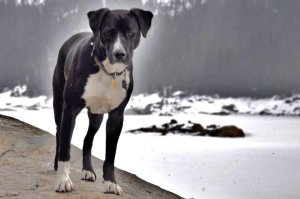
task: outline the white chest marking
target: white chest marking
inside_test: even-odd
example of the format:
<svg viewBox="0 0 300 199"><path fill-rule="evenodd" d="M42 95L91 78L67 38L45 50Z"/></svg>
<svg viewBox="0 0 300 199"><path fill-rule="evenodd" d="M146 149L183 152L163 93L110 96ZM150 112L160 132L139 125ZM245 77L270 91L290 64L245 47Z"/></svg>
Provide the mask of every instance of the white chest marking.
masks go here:
<svg viewBox="0 0 300 199"><path fill-rule="evenodd" d="M102 70L97 73L89 75L82 97L86 103L86 107L89 107L92 113L97 114L102 114L107 113L114 109L118 107L124 99L126 95L127 90L122 87L122 82L124 79L124 74L115 77L116 83L116 87L112 89L112 77L108 75ZM125 80L128 87L130 81L129 76L129 71L126 71L126 78Z"/></svg>

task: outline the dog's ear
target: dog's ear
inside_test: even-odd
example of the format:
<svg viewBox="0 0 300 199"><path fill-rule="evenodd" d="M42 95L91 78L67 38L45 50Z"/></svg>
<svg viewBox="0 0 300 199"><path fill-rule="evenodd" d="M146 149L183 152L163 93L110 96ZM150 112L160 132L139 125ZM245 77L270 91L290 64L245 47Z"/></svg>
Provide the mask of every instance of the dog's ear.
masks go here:
<svg viewBox="0 0 300 199"><path fill-rule="evenodd" d="M102 23L103 19L105 16L106 15L110 12L110 10L106 8L104 8L94 11L92 11L88 12L89 23L90 27L95 34L98 30L99 30Z"/></svg>
<svg viewBox="0 0 300 199"><path fill-rule="evenodd" d="M134 8L130 10L130 11L136 18L140 28L141 32L144 38L147 34L151 26L151 23L153 16L152 12L143 10L142 9Z"/></svg>

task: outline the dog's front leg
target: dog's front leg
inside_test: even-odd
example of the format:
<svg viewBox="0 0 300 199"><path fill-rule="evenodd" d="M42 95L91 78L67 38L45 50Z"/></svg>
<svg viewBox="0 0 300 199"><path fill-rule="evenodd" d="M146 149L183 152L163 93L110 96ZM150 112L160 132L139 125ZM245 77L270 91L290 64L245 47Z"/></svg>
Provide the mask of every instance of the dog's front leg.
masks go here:
<svg viewBox="0 0 300 199"><path fill-rule="evenodd" d="M109 114L109 115L106 126L106 150L105 161L103 167L103 175L105 188L105 192L109 193L113 193L119 195L121 195L122 191L121 187L116 183L114 172L114 163L117 145L120 134L122 129L124 115L123 117L123 112L114 111L110 113Z"/></svg>
<svg viewBox="0 0 300 199"><path fill-rule="evenodd" d="M61 126L59 138L59 144L58 165L57 174L55 184L55 191L60 192L66 192L70 191L74 189L73 184L69 176L70 162L69 164L70 156L70 152L71 140L76 118L81 109L77 107L69 106L64 104L62 115Z"/></svg>

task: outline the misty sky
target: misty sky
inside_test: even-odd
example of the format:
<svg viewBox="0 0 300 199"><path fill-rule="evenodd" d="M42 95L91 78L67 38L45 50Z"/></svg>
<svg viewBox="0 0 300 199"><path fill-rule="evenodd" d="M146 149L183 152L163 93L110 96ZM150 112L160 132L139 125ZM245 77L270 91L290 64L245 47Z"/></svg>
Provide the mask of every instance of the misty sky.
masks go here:
<svg viewBox="0 0 300 199"><path fill-rule="evenodd" d="M201 0L168 1L138 0L128 1L114 0L110 1L98 0L81 1L77 0L63 1L64 0L8 1L0 0L0 26L1 30L0 39L0 91L7 86L11 88L18 84L27 84L32 95L47 94L51 95L51 79L59 48L65 40L73 34L82 31L89 31L88 21L86 15L88 11L103 7L128 9L134 7L139 7L153 11L155 15L148 37L142 41L134 56L134 63L135 93L153 92L161 91L163 87L171 86L173 90L182 90L189 93L206 94L218 94L222 96L250 96L257 97L277 95L288 95L300 92L300 83L299 79L300 67L300 1L294 0L287 1L277 0Z"/></svg>

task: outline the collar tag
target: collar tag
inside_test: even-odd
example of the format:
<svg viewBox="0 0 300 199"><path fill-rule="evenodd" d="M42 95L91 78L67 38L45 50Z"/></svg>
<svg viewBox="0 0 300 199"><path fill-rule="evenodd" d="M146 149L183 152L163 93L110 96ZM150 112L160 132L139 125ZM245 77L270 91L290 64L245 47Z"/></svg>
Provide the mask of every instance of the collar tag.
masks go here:
<svg viewBox="0 0 300 199"><path fill-rule="evenodd" d="M116 87L116 82L115 78L112 78L111 85L114 90Z"/></svg>
<svg viewBox="0 0 300 199"><path fill-rule="evenodd" d="M111 85L112 83L112 88L114 88L115 90L116 86L116 79L115 79L117 74L115 73L117 72L113 73L111 76L112 78Z"/></svg>

